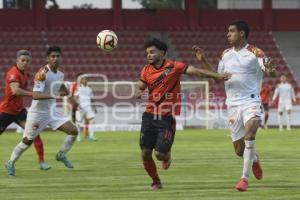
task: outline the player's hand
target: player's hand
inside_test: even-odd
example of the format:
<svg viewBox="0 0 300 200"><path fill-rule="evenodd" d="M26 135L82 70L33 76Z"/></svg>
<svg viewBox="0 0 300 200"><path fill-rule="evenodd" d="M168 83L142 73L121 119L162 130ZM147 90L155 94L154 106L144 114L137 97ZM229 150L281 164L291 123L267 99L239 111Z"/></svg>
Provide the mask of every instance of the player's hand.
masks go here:
<svg viewBox="0 0 300 200"><path fill-rule="evenodd" d="M230 79L232 75L232 74L225 72L227 73L222 73L218 75L220 76L216 79L222 81L226 81Z"/></svg>
<svg viewBox="0 0 300 200"><path fill-rule="evenodd" d="M191 48L195 51L196 58L200 61L205 61L206 59L204 51L202 48L199 47L201 46L195 45Z"/></svg>
<svg viewBox="0 0 300 200"><path fill-rule="evenodd" d="M137 99L141 99L142 95L143 95L143 91L140 91L140 90L136 92L135 97Z"/></svg>
<svg viewBox="0 0 300 200"><path fill-rule="evenodd" d="M267 70L268 68L269 70L270 73L275 72L276 65L275 64L273 60L274 59L272 59L269 57L263 59L263 63Z"/></svg>

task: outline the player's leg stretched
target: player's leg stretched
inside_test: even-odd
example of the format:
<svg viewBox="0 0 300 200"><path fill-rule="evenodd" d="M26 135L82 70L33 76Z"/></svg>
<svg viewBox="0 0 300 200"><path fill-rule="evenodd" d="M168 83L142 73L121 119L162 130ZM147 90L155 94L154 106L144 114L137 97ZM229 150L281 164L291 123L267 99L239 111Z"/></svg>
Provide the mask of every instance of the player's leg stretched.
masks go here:
<svg viewBox="0 0 300 200"><path fill-rule="evenodd" d="M41 171L42 170L47 170L51 169L51 165L50 167L45 161L44 158L44 148L42 140L40 136L39 135L34 139L33 144L34 142L34 146L38 156L38 159Z"/></svg>
<svg viewBox="0 0 300 200"><path fill-rule="evenodd" d="M278 121L279 127L279 131L283 131L282 118L283 112L279 112L278 115Z"/></svg>
<svg viewBox="0 0 300 200"><path fill-rule="evenodd" d="M69 150L70 150L76 139L78 132L77 128L74 124L69 121L68 121L58 128L58 130L65 132L67 135L65 138L63 143L59 150L59 151L56 156L56 160L59 161L61 161L66 167L70 168L74 168L74 165L67 159L66 155Z"/></svg>
<svg viewBox="0 0 300 200"><path fill-rule="evenodd" d="M6 163L5 165L6 165L7 172L9 176L15 176L15 163L20 157L23 153L24 152L29 148L33 141L34 140L28 140L27 136L26 138L25 136L20 143L16 145L16 146L13 151L10 158Z"/></svg>
<svg viewBox="0 0 300 200"><path fill-rule="evenodd" d="M88 118L88 126L89 140L94 141L98 140L97 139L94 135L95 118L94 120L94 118L90 118L89 120Z"/></svg>
<svg viewBox="0 0 300 200"><path fill-rule="evenodd" d="M287 117L286 115L287 119L287 130L291 130L291 124L290 126L291 122L290 124L291 120L291 110L287 110Z"/></svg>
<svg viewBox="0 0 300 200"><path fill-rule="evenodd" d="M152 189L155 190L162 188L162 185L159 177L157 172L157 168L155 163L152 157L152 150L148 149L143 149L142 152L142 157L144 168L152 180L154 182L151 185Z"/></svg>
<svg viewBox="0 0 300 200"><path fill-rule="evenodd" d="M251 168L254 174L254 175L257 179L261 179L262 177L262 171L258 157L256 154L255 136L257 129L260 125L260 121L257 117L253 118L248 121L247 122L245 126L245 143L243 155L244 160L243 171L242 177L236 186L236 189L240 191L246 191L248 187L248 183L250 176Z"/></svg>

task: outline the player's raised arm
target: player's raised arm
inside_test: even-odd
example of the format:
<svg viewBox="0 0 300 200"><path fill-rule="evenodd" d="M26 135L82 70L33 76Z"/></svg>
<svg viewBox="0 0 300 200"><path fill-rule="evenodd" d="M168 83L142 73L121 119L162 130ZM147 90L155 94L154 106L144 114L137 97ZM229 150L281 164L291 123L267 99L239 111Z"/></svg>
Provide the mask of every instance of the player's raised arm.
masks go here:
<svg viewBox="0 0 300 200"><path fill-rule="evenodd" d="M213 68L209 62L207 61L204 50L199 46L198 45L194 45L192 48L195 52L196 57L198 61L202 62L202 64L203 68L209 70L213 71Z"/></svg>
<svg viewBox="0 0 300 200"><path fill-rule="evenodd" d="M196 76L201 77L209 77L213 78L217 80L221 80L225 81L231 78L231 74L227 73L218 73L205 69L199 69L193 66L189 65L186 70L185 73L188 75Z"/></svg>
<svg viewBox="0 0 300 200"><path fill-rule="evenodd" d="M276 76L276 66L273 60L274 59L268 58L263 58L263 64L265 68L265 74L269 76L274 77Z"/></svg>

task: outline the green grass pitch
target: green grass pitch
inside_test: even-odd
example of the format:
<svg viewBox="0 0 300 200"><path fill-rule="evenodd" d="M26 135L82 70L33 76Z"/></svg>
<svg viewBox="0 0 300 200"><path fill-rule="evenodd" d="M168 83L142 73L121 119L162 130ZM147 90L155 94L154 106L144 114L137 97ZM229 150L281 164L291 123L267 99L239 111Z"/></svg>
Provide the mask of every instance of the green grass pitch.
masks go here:
<svg viewBox="0 0 300 200"><path fill-rule="evenodd" d="M177 132L172 151L173 161L170 170L161 170L161 163L157 162L158 169L164 188L159 191L150 191L150 185L151 181L143 169L140 159L140 150L138 144L139 132L97 133L98 141L94 142L87 141L77 142L69 153L69 159L74 163L75 168L71 170L64 167L62 163L55 161L54 157L61 144L64 137L63 133L48 132L42 134L45 147L45 154L46 160L53 168L48 171L40 171L33 146L16 162L16 178L8 178L3 164L9 157L12 150L21 138L21 134L4 133L0 138L0 156L1 160L0 177L0 200L46 200L50 199L57 200L114 200L118 199L135 200L153 199L158 200L247 200L300 200L300 131L296 129L289 132L278 132L277 129L260 130L257 135L257 149L261 157L264 174L263 180L258 181L252 176L250 180L248 192L238 192L233 188L239 179L242 169L242 159L238 158L234 153L228 130L212 130L194 129Z"/></svg>

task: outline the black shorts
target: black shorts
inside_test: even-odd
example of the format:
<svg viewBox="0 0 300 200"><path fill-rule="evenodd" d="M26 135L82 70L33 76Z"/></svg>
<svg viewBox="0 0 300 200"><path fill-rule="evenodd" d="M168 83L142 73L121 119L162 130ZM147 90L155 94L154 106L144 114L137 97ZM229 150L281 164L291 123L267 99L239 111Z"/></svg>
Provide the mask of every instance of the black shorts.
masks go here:
<svg viewBox="0 0 300 200"><path fill-rule="evenodd" d="M24 109L21 111L16 115L9 114L5 113L0 113L0 134L2 134L10 124L14 122L18 124L19 126L21 121L25 121L27 117L27 113L26 109Z"/></svg>
<svg viewBox="0 0 300 200"><path fill-rule="evenodd" d="M269 111L269 104L268 103L264 103L262 104L263 106L264 111Z"/></svg>
<svg viewBox="0 0 300 200"><path fill-rule="evenodd" d="M143 115L142 119L142 123L140 135L140 145L141 149L154 149L159 152L161 153L165 153L169 152L172 146L174 140L176 128L176 120L172 117L174 116L163 116L159 118L157 118L152 114L144 112Z"/></svg>

